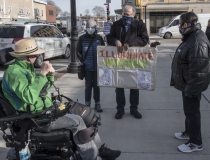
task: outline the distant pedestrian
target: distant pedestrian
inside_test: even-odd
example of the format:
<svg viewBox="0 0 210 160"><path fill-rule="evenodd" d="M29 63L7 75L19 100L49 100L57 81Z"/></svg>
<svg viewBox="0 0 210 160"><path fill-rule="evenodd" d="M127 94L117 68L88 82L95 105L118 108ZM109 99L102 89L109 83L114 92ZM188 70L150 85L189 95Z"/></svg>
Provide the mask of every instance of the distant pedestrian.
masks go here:
<svg viewBox="0 0 210 160"><path fill-rule="evenodd" d="M97 87L97 46L100 45L105 45L103 38L98 34L97 35L96 26L96 21L95 21L92 19L91 19L87 22L86 27L86 34L83 35L79 37L77 48L78 57L80 61L84 61L81 59L84 59L85 71L85 103L87 106L91 106L92 89L93 87L93 97L95 101L95 109L97 112L101 112L103 111L101 107L100 100L100 89L98 85ZM85 59L85 55L86 53L86 57Z"/></svg>
<svg viewBox="0 0 210 160"><path fill-rule="evenodd" d="M126 51L129 47L136 46L142 47L148 44L149 39L146 27L142 20L136 21L138 20L134 20L134 18L136 11L135 7L134 7L130 5L125 5L122 14L123 18L113 23L111 27L110 34L107 35L107 40L108 44L112 46L117 46L118 52L118 53L123 51L123 47ZM138 119L142 118L142 115L138 112L139 98L139 90L137 89L130 89L130 114L134 116L134 117ZM126 103L125 99L124 88L116 88L117 113L116 113L115 117L116 119L120 119L123 117L124 113L124 108Z"/></svg>
<svg viewBox="0 0 210 160"><path fill-rule="evenodd" d="M205 91L208 87L210 80L210 70L209 72L210 62L209 49L210 45L208 40L204 33L201 29L201 24L197 23L198 19L197 15L192 12L188 12L181 14L179 22L179 31L182 36L182 42L177 49L173 59L172 66L172 74L171 81L170 85L174 87L182 92L182 96L184 112L185 116L185 131L183 132L175 133L175 136L177 139L188 140L187 142L177 147L179 150L186 153L203 150L202 144L201 127L201 119L200 108L201 92Z"/></svg>
<svg viewBox="0 0 210 160"><path fill-rule="evenodd" d="M210 41L210 18L208 21L207 29L206 27L206 32L205 33L209 41Z"/></svg>

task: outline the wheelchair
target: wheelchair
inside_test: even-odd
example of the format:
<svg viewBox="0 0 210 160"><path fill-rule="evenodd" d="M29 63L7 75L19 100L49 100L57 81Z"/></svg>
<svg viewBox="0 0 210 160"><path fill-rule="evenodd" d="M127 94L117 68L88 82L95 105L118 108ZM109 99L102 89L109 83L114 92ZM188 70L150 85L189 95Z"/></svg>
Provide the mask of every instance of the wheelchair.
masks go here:
<svg viewBox="0 0 210 160"><path fill-rule="evenodd" d="M53 95L52 97L54 105L58 103L58 102L62 102L62 98L64 98L68 101L64 103L66 107L65 111L59 113L55 112L55 108L46 108L41 112L31 114L29 110L28 113L21 113L15 110L9 102L4 96L1 87L0 87L0 129L3 133L3 138L6 144L6 148L11 148L7 154L7 160L20 160L19 151L27 146L29 150L31 156L30 160L82 160L76 145L73 141L73 136L70 130L65 129L61 129L50 131L49 126L50 122L56 119L54 115L58 115L58 117L65 115L77 102L72 101L70 98L60 95L59 91L60 90L53 85L58 93L58 96ZM97 132L97 128L100 123L100 118L94 118L94 122L92 126L87 128L89 133L94 136ZM82 141L90 141L91 139L86 139L81 136ZM40 96L42 96L44 101L44 97L43 95L47 93L41 93ZM84 136L84 133L79 134ZM1 86L1 79L0 81L0 86ZM10 133L7 133L9 129ZM92 136L92 140L94 137Z"/></svg>

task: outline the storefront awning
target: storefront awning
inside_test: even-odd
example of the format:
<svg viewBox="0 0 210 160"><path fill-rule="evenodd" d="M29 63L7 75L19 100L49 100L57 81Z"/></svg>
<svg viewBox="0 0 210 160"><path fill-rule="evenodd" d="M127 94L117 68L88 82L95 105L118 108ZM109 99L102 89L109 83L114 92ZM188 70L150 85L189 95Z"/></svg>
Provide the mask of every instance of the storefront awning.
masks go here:
<svg viewBox="0 0 210 160"><path fill-rule="evenodd" d="M186 4L150 4L152 5L148 5L146 8L147 12L167 12L180 11L187 12L189 8L190 7ZM118 14L122 14L122 9L119 9L115 10L115 13ZM136 13L140 13L140 8L138 7L136 7Z"/></svg>

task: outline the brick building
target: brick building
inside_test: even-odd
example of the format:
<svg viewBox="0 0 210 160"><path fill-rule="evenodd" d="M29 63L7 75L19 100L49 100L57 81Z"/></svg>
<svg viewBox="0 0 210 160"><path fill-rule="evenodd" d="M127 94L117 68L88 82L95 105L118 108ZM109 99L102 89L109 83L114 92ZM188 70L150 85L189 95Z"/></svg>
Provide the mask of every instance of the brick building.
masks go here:
<svg viewBox="0 0 210 160"><path fill-rule="evenodd" d="M49 23L56 23L56 7L51 5L46 5L46 21Z"/></svg>

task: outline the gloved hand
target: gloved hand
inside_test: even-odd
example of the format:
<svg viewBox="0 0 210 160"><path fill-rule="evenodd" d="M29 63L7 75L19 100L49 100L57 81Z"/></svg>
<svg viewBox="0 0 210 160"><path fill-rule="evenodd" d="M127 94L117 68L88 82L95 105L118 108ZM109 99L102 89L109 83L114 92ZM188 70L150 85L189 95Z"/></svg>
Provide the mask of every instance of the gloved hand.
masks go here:
<svg viewBox="0 0 210 160"><path fill-rule="evenodd" d="M155 49L159 44L160 46L160 42L158 41L154 42L153 41L150 45L150 47L154 47Z"/></svg>
<svg viewBox="0 0 210 160"><path fill-rule="evenodd" d="M189 98L192 98L197 96L195 95L191 95L187 93L184 93L185 96Z"/></svg>

